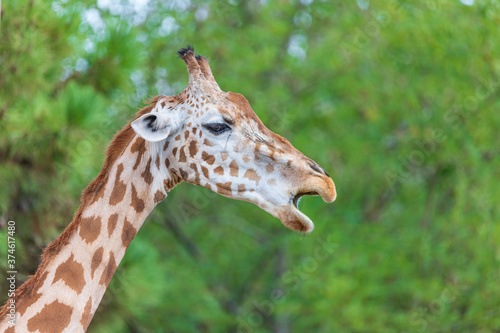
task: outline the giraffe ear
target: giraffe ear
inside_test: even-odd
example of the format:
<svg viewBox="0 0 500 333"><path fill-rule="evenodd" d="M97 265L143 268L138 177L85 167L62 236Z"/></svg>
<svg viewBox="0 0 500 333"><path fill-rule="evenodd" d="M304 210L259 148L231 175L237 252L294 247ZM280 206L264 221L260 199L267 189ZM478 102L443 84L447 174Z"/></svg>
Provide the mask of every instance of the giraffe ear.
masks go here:
<svg viewBox="0 0 500 333"><path fill-rule="evenodd" d="M151 112L142 116L131 123L132 127L137 134L144 139L151 142L155 142L163 140L167 138L172 131L171 121L167 115L162 113L156 112Z"/></svg>

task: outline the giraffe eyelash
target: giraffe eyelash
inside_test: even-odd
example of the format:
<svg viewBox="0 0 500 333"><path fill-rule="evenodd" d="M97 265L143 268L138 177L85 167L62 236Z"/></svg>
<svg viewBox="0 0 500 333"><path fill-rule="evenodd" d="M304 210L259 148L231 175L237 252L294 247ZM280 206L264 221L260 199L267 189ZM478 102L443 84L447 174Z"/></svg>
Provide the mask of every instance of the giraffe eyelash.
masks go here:
<svg viewBox="0 0 500 333"><path fill-rule="evenodd" d="M227 124L223 123L207 123L209 124L204 124L203 127L207 129L212 133L216 135L219 135L227 131L231 130L231 129Z"/></svg>

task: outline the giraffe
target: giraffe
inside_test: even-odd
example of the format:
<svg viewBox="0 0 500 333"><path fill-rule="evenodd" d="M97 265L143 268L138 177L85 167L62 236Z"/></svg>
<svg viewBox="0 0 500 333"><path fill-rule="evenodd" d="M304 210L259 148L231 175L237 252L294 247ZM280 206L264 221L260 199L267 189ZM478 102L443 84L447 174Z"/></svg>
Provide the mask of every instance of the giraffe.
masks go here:
<svg viewBox="0 0 500 333"><path fill-rule="evenodd" d="M108 147L102 169L98 175L83 192L81 198L82 203L65 231L43 251L42 261L34 275L16 290L15 297L8 300L0 313L0 332L85 332L112 277L132 240L153 208L166 197L168 192L183 181L198 185L230 198L251 202L278 218L287 228L304 233L312 232L315 224L298 209L298 201L304 195L320 195L325 202L332 202L337 197L334 182L324 169L296 149L285 139L267 129L242 95L221 90L213 77L208 61L189 46L177 52L188 68L189 82L183 92L175 96L157 96L150 101L149 105L138 112L132 121L116 134ZM9 304L15 304L15 314L11 316Z"/></svg>

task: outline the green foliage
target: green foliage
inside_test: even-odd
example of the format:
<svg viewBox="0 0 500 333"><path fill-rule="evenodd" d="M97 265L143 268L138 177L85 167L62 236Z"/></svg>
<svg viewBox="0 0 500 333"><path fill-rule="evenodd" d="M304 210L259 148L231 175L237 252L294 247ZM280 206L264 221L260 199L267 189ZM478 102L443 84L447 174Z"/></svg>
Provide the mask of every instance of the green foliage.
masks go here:
<svg viewBox="0 0 500 333"><path fill-rule="evenodd" d="M471 7L457 1L321 2L178 1L118 2L102 9L89 1L33 1L3 0L0 41L0 237L5 240L7 220L17 220L20 279L35 271L40 249L64 229L79 204L79 194L98 173L106 145L148 96L179 93L187 83L186 69L174 52L189 43L210 59L213 72L223 90L243 93L266 126L288 138L294 146L323 166L333 176L339 194L335 203L326 206L319 198L303 198L300 207L317 224L314 233L303 237L284 228L277 220L249 203L232 201L188 184L180 184L154 212L130 246L90 327L88 332L497 332L500 328L500 243L499 180L500 102L500 7L496 1L477 0Z"/></svg>

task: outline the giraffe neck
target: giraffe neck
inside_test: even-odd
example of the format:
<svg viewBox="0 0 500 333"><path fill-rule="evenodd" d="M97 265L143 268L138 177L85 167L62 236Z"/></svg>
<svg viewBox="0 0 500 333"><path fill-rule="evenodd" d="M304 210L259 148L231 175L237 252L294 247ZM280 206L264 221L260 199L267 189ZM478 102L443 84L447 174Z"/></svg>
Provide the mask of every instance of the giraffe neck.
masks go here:
<svg viewBox="0 0 500 333"><path fill-rule="evenodd" d="M179 182L179 178L166 168L163 155L163 149L156 144L149 144L139 137L134 137L117 160L103 171L82 195L83 204L77 212L73 221L58 239L51 244L44 253L44 259L34 277L18 289L16 304L17 315L15 328L16 332L66 332L81 332L86 330L101 300L112 277L132 240L155 205L166 197L166 191L172 188ZM0 331L8 326L6 316L0 324Z"/></svg>

